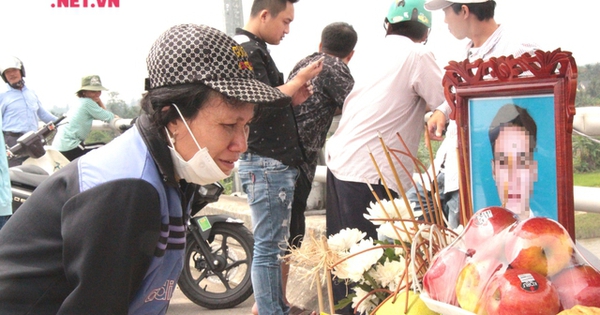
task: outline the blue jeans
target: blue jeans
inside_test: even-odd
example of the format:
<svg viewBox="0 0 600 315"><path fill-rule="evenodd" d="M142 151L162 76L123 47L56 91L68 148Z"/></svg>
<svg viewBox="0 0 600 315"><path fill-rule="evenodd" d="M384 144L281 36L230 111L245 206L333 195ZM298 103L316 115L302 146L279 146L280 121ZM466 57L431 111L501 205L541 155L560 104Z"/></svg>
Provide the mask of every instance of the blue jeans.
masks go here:
<svg viewBox="0 0 600 315"><path fill-rule="evenodd" d="M0 230L3 227L11 216L12 215L9 215L5 216L0 216Z"/></svg>
<svg viewBox="0 0 600 315"><path fill-rule="evenodd" d="M289 224L296 180L298 173L297 168L287 166L276 160L249 153L245 153L240 157L239 174L243 190L247 195L252 217L254 238L254 253L251 271L255 302L257 303L259 315L279 315L289 313L289 308L285 303L282 289L280 258L286 249L289 235Z"/></svg>
<svg viewBox="0 0 600 315"><path fill-rule="evenodd" d="M447 220L450 228L456 228L460 224L459 203L459 191L446 192L444 185L445 174L441 171L437 177L437 181L440 192L440 199L443 213ZM417 183L415 187L412 188L406 193L408 201L415 204L414 211L422 211L421 204L419 201L419 196L424 208L424 215L428 215L428 218L435 218L431 192L425 190L421 183Z"/></svg>

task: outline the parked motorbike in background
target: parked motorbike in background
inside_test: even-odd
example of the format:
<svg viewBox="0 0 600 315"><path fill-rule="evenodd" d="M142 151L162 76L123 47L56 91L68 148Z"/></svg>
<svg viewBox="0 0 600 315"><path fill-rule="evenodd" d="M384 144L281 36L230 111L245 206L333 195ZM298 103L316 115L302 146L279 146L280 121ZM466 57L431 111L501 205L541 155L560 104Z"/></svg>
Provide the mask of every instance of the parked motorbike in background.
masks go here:
<svg viewBox="0 0 600 315"><path fill-rule="evenodd" d="M219 183L209 185L201 186L192 205L191 215L186 222L186 243L184 267L178 282L180 288L186 297L196 304L211 309L231 308L245 301L253 293L250 272L253 254L253 235L244 225L242 220L223 215L195 215L209 203L217 201L224 188ZM47 145L47 141L65 116L43 126L35 132L28 132L17 140L17 144L6 151L9 158L28 156L22 165L9 168L14 212L23 204L40 183L69 162L60 152ZM122 132L132 126L130 118L112 121L108 127Z"/></svg>
<svg viewBox="0 0 600 315"><path fill-rule="evenodd" d="M59 152L46 145L47 143L46 139L53 133L60 122L66 118L66 116L62 116L53 122L47 123L35 132L29 132L18 138L17 144L7 149L7 157L9 160L17 157L27 156L28 157L21 165L9 168L9 174L13 199L12 204L13 213L26 201L36 187L51 174L70 162Z"/></svg>
<svg viewBox="0 0 600 315"><path fill-rule="evenodd" d="M50 175L67 165L70 161L59 151L48 145L48 140L66 117L63 115L56 120L44 125L34 132L28 132L17 139L17 144L7 149L7 157L9 160L16 157L28 157L21 165L9 168L9 174L11 181L11 188L13 196L13 213L23 204L37 186ZM104 123L109 129L116 130L122 133L132 126L132 119L126 119L120 118L114 120L109 123Z"/></svg>
<svg viewBox="0 0 600 315"><path fill-rule="evenodd" d="M243 302L252 295L251 270L254 238L250 230L244 225L242 220L223 215L195 215L209 203L217 201L224 188L219 183L201 186L198 192L198 196L192 204L191 218L187 221L187 236L183 270L178 282L179 287L186 297L196 304L211 309L218 309L231 308Z"/></svg>

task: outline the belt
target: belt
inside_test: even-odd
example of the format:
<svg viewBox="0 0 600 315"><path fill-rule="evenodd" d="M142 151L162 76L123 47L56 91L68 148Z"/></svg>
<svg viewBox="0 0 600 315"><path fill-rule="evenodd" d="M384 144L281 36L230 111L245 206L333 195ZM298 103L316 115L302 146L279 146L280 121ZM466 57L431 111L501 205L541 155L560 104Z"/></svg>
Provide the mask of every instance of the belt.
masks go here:
<svg viewBox="0 0 600 315"><path fill-rule="evenodd" d="M7 131L3 131L3 134L7 136L18 137L22 136L23 135L25 134L23 133L18 133Z"/></svg>

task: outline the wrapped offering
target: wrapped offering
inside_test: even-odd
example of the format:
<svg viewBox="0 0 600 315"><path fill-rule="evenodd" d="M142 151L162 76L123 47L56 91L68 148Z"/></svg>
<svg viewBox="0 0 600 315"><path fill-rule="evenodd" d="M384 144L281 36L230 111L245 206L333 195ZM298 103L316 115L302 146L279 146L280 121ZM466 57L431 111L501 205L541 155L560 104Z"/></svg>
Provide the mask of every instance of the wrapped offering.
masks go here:
<svg viewBox="0 0 600 315"><path fill-rule="evenodd" d="M521 220L511 211L501 207L486 207L476 212L469 221L461 235L450 245L436 255L423 279L423 291L422 298L431 309L444 314L527 314L554 315L577 306L600 307L600 273L580 255L567 231L556 221L543 217L533 217Z"/></svg>

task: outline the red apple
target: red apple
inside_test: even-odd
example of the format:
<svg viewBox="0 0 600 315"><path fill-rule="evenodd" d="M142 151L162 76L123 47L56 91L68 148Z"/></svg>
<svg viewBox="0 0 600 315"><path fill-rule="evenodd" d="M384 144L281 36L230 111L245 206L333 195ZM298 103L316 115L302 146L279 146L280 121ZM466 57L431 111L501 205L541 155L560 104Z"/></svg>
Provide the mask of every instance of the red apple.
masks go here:
<svg viewBox="0 0 600 315"><path fill-rule="evenodd" d="M481 244L489 242L492 237L498 234L506 228L518 221L517 215L507 209L501 207L493 206L480 209L469 220L462 235L466 248L471 249L475 249L479 248Z"/></svg>
<svg viewBox="0 0 600 315"><path fill-rule="evenodd" d="M519 269L528 269L549 277L553 276L569 265L574 249L572 241L567 231L557 222L551 219L542 217L533 217L520 222L508 233L508 238L505 245L505 255L511 267Z"/></svg>
<svg viewBox="0 0 600 315"><path fill-rule="evenodd" d="M521 269L508 269L504 272L497 272L490 280L490 282L482 296L485 305L483 314L496 315L524 315L528 314L547 315L556 315L560 309L560 303L558 293L547 278L540 274L532 271Z"/></svg>
<svg viewBox="0 0 600 315"><path fill-rule="evenodd" d="M600 308L600 272L589 265L579 265L565 269L550 279L557 290L564 309L569 309L576 305L580 305Z"/></svg>
<svg viewBox="0 0 600 315"><path fill-rule="evenodd" d="M464 266L468 256L465 251L454 246L450 246L443 249L434 257L428 269L423 278L423 285L424 289L432 299L445 303L458 306L455 289L453 285L449 285L457 282L458 275Z"/></svg>
<svg viewBox="0 0 600 315"><path fill-rule="evenodd" d="M488 281L493 274L504 269L506 267L496 257L488 257L484 259L473 259L473 256L467 263L459 274L455 287L457 300L460 307L468 311L475 313L480 309L480 303L483 292Z"/></svg>

